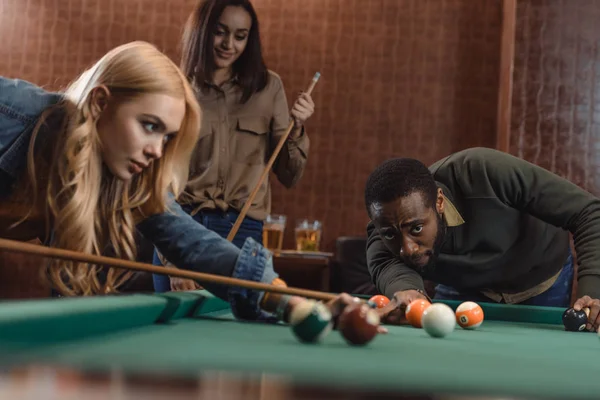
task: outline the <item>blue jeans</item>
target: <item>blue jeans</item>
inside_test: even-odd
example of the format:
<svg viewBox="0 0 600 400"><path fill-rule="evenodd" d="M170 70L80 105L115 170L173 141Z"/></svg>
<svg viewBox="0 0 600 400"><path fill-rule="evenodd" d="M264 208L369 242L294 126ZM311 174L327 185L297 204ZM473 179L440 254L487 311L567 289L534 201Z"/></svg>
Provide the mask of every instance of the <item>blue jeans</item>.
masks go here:
<svg viewBox="0 0 600 400"><path fill-rule="evenodd" d="M220 235L221 237L226 238L233 226L239 214L237 211L229 211L225 212L208 210L199 212L192 217L195 221L201 224L206 228ZM250 237L262 245L262 234L263 222L246 217L243 221L237 233L232 242L237 247L242 248L246 239ZM153 274L154 291L160 293L170 291L170 277L165 275ZM155 249L153 257L153 265L162 265ZM194 207L183 205L182 204L182 209L190 215Z"/></svg>
<svg viewBox="0 0 600 400"><path fill-rule="evenodd" d="M543 293L517 304L525 305L559 307L565 308L570 305L574 273L573 258L569 249L569 254L558 277L553 285ZM477 302L494 302L480 293L461 293L452 287L440 284L436 286L435 299L444 300L472 301Z"/></svg>

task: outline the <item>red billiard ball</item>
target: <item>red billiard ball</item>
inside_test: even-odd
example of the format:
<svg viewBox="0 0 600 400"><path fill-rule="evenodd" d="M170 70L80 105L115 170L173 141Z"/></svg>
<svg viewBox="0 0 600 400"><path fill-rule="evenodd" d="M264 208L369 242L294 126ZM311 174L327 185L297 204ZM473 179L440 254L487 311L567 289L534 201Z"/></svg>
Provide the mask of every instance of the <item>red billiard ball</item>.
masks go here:
<svg viewBox="0 0 600 400"><path fill-rule="evenodd" d="M373 309L366 304L349 305L342 313L339 318L338 327L341 334L348 343L354 345L364 345L371 341L378 333L378 327L380 323L380 319L377 311Z"/></svg>
<svg viewBox="0 0 600 400"><path fill-rule="evenodd" d="M368 303L373 305L377 308L382 308L386 306L390 301L386 296L382 295L376 295L370 298Z"/></svg>

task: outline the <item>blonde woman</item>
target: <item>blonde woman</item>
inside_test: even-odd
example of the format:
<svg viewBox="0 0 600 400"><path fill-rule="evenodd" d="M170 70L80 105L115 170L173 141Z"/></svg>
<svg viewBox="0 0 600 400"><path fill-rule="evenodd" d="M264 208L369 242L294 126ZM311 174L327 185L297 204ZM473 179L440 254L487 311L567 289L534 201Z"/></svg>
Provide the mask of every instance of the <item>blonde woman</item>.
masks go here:
<svg viewBox="0 0 600 400"><path fill-rule="evenodd" d="M273 270L270 253L250 238L241 249L194 221L173 199L180 194L187 181L191 152L196 143L201 121L201 113L189 84L176 65L152 45L142 42L132 42L110 51L61 93L52 93L25 81L0 77L0 199L5 201L15 197L30 199L31 212L45 216L48 245L91 254L110 254L123 259L136 259L135 235L138 231L151 241L169 261L181 268L250 280L282 284ZM49 279L59 293L68 296L114 293L129 278L129 272L63 261L49 265ZM275 295L266 296L259 292L239 288L202 284L214 294L228 301L237 318L274 320L275 310L282 319L303 298ZM349 295L342 295L328 305L337 313L353 300Z"/></svg>

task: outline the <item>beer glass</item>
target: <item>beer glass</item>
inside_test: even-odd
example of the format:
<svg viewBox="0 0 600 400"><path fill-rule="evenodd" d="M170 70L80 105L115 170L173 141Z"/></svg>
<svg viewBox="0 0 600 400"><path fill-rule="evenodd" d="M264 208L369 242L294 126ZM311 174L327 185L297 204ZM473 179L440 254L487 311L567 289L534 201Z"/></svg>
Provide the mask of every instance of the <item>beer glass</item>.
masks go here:
<svg viewBox="0 0 600 400"><path fill-rule="evenodd" d="M316 220L312 221L304 220L298 223L295 229L296 249L298 251L319 251L320 247L322 224Z"/></svg>
<svg viewBox="0 0 600 400"><path fill-rule="evenodd" d="M284 235L286 223L286 216L282 215L268 215L265 220L263 224L263 246L271 251L276 254L280 253L282 249Z"/></svg>

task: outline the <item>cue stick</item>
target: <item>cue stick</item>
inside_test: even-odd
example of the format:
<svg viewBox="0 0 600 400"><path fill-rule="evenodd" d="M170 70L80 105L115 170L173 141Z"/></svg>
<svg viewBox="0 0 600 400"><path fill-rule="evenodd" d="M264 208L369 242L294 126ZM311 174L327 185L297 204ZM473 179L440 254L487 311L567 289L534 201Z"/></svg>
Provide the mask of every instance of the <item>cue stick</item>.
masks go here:
<svg viewBox="0 0 600 400"><path fill-rule="evenodd" d="M71 261L76 261L99 265L106 265L118 268L171 276L202 281L216 284L260 290L304 297L318 300L327 301L335 299L336 295L331 293L279 286L217 275L173 268L167 268L150 264L119 259L111 257L92 255L69 250L60 249L34 244L4 239L0 239L0 249L12 252L37 255L47 257Z"/></svg>
<svg viewBox="0 0 600 400"><path fill-rule="evenodd" d="M285 133L279 141L277 146L271 156L260 178L243 207L235 223L227 237L227 240L231 242L237 233L250 207L262 184L265 180L281 150L283 146L290 134L294 126L293 118ZM316 72L306 93L311 94L320 77L320 73Z"/></svg>

